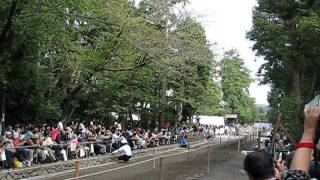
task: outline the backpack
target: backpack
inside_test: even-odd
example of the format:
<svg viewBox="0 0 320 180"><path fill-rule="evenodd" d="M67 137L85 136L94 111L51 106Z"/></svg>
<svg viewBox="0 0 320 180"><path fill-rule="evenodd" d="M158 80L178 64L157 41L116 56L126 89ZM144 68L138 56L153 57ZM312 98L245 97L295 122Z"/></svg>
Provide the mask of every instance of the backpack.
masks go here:
<svg viewBox="0 0 320 180"><path fill-rule="evenodd" d="M23 167L23 163L21 162L16 158L14 158L14 164L15 168L22 168Z"/></svg>

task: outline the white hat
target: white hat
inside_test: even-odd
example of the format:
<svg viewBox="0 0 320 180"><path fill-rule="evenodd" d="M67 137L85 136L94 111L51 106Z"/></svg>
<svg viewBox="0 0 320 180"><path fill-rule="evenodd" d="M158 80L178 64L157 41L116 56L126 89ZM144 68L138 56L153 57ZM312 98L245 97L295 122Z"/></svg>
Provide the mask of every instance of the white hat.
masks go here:
<svg viewBox="0 0 320 180"><path fill-rule="evenodd" d="M14 134L10 131L7 131L3 134L6 135L11 135Z"/></svg>
<svg viewBox="0 0 320 180"><path fill-rule="evenodd" d="M80 123L79 125L79 129L85 129L85 127L83 123Z"/></svg>
<svg viewBox="0 0 320 180"><path fill-rule="evenodd" d="M63 130L64 129L63 126L62 122L60 121L57 126L60 130Z"/></svg>
<svg viewBox="0 0 320 180"><path fill-rule="evenodd" d="M123 144L127 144L129 142L125 139L122 139L120 142Z"/></svg>

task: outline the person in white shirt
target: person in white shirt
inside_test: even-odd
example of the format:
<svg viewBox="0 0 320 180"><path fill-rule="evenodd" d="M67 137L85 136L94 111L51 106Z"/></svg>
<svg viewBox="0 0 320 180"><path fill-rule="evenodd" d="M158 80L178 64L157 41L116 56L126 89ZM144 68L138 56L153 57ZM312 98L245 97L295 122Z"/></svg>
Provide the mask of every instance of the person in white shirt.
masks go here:
<svg viewBox="0 0 320 180"><path fill-rule="evenodd" d="M126 162L129 161L132 156L132 153L131 148L128 144L127 140L126 139L122 139L121 142L121 147L118 149L112 152L112 154L120 154L120 157L119 155L118 160L121 160Z"/></svg>

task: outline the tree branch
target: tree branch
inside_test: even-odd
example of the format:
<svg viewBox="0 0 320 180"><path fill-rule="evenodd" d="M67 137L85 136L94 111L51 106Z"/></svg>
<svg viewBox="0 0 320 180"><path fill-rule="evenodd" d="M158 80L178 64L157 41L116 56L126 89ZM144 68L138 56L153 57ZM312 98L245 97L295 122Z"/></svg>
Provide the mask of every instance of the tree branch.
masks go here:
<svg viewBox="0 0 320 180"><path fill-rule="evenodd" d="M152 58L147 58L147 54L145 54L141 62L140 62L134 66L131 67L117 68L102 67L96 70L96 72L105 71L119 72L124 71L128 71L143 67L149 64L152 60Z"/></svg>

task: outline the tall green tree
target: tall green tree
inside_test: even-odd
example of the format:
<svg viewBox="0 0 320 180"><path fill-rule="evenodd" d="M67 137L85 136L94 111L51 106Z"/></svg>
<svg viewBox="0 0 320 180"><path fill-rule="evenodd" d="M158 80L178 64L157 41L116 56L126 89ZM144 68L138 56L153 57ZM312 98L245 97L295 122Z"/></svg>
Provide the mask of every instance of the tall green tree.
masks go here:
<svg viewBox="0 0 320 180"><path fill-rule="evenodd" d="M157 63L155 65L161 86L160 95L161 96L159 109L160 111L160 126L164 125L164 110L175 109L177 122L179 123L183 119L187 117L182 115L183 111L188 112L189 116L195 111L204 97L205 90L210 80L213 64L213 55L208 42L205 36L205 32L201 24L197 22L193 19L181 13L177 13L173 10L180 5L185 3L187 1L152 1L146 0L141 2L140 7L141 10L145 16L146 21L155 26L162 31L167 43L166 55ZM167 90L173 91L172 97L167 97Z"/></svg>
<svg viewBox="0 0 320 180"><path fill-rule="evenodd" d="M2 47L1 56L1 61L4 65L2 73L2 85L6 87L7 103L16 102L17 104L8 104L13 111L9 113L20 115L11 119L23 119L28 120L35 118L35 120L46 119L46 117L39 117L42 110L52 110L60 114L59 120L66 120L71 116L78 105L77 97L87 88L96 85L95 80L104 74L134 70L147 65L160 56L158 49L162 46L161 39L157 30L149 26L136 15L136 9L127 1L111 1L106 3L98 1L55 1L35 2L7 1L2 10L4 26L2 28L2 35L6 37L1 40ZM116 9L118 13L111 13ZM20 69L12 67L21 67ZM23 105L21 109L19 104Z"/></svg>
<svg viewBox="0 0 320 180"><path fill-rule="evenodd" d="M181 107L192 114L201 106L205 104L204 101L208 100L206 103L214 108L220 103L219 98L220 91L216 83L212 80L215 75L214 69L216 64L210 45L207 40L203 26L188 16L178 23L177 28L172 34L171 41L172 39L173 48L176 50L174 54L175 58L174 64L180 68L174 68L177 70L172 79L173 85L173 93L176 100L176 107ZM179 122L181 119L177 118ZM174 84L178 84L178 87ZM177 114L178 118L179 114Z"/></svg>
<svg viewBox="0 0 320 180"><path fill-rule="evenodd" d="M249 70L245 67L243 59L240 56L235 50L226 51L220 63L220 67L221 87L223 94L223 99L225 103L226 113L238 114L240 120L245 123L251 122L256 120L257 116L257 108L255 104L254 99L251 98L249 94L249 87L252 81Z"/></svg>
<svg viewBox="0 0 320 180"><path fill-rule="evenodd" d="M253 22L253 28L248 34L248 38L255 41L254 49L259 56L263 56L267 62L260 67L260 74L263 84L269 83L273 89L269 97L271 106L276 110L288 110L282 114L290 114L294 113L295 123L291 124L296 134L301 134L302 130L302 105L312 99L315 91L318 91L319 79L318 71L319 63L318 55L319 51L318 27L319 23L319 2L311 0L306 1L282 0L276 2L264 0L260 0L257 7L254 9ZM282 108L283 103L292 97L294 97L295 109ZM293 120L286 119L288 122Z"/></svg>

